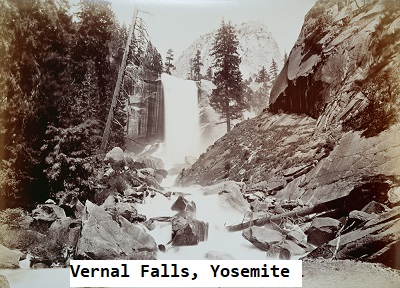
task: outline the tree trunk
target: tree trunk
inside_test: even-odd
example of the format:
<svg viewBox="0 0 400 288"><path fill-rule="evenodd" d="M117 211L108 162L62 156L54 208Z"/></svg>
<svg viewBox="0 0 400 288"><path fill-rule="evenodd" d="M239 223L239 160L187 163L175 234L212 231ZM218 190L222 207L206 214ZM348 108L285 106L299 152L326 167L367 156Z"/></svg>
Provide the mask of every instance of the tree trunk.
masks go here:
<svg viewBox="0 0 400 288"><path fill-rule="evenodd" d="M313 206L309 207L302 208L297 210L289 211L285 213L270 216L270 215L238 224L234 225L227 226L226 229L231 232L243 230L253 225L258 226L262 226L270 222L280 222L286 218L291 218L295 219L297 218L306 216L314 213L318 213L333 210L338 214L343 208L344 202L346 197L340 197L342 198L335 199L330 201L317 204Z"/></svg>
<svg viewBox="0 0 400 288"><path fill-rule="evenodd" d="M227 132L230 132L231 128L230 121L231 120L230 117L229 102L229 100L227 100L226 107L226 111L227 127Z"/></svg>

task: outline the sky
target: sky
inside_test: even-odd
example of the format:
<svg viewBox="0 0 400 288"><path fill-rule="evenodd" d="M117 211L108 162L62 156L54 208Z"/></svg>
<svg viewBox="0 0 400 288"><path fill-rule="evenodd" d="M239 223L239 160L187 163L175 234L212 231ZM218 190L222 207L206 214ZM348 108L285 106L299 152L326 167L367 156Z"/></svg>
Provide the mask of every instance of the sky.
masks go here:
<svg viewBox="0 0 400 288"><path fill-rule="evenodd" d="M314 4L316 0L109 0L112 4L112 8L120 22L127 25L131 23L135 4L139 10L138 17L142 18L147 26L147 30L151 40L164 59L167 50L171 48L174 52L175 59L198 38L202 35L219 28L223 18L225 22L230 21L234 24L239 24L250 21L261 21L266 25L279 45L282 56L285 52L289 53L297 39L303 23L304 17Z"/></svg>

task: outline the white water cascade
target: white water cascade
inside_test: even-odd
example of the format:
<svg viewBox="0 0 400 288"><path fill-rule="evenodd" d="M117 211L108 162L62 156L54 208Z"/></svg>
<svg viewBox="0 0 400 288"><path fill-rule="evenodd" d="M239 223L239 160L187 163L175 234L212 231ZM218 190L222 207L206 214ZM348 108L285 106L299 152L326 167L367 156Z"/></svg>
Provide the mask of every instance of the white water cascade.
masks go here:
<svg viewBox="0 0 400 288"><path fill-rule="evenodd" d="M165 129L165 143L162 157L167 167L171 167L174 163L184 163L185 156L193 156L198 157L200 153L200 131L199 124L198 91L196 83L193 81L180 79L167 74L162 74L161 79L163 85L164 97Z"/></svg>

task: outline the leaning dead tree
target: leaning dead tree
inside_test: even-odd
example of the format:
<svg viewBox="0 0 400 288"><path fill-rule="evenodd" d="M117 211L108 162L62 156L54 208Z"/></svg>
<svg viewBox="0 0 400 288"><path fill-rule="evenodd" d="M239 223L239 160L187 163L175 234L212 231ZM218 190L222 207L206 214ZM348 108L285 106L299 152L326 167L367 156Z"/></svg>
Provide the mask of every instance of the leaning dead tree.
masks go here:
<svg viewBox="0 0 400 288"><path fill-rule="evenodd" d="M129 29L128 36L123 56L119 69L118 76L113 95L112 100L107 119L106 125L104 130L100 150L105 153L107 146L110 134L111 126L114 116L114 109L116 108L117 100L121 88L125 70L128 56L129 52L129 48L132 41L133 36L136 23L137 16L138 10L136 6L135 7L131 25Z"/></svg>

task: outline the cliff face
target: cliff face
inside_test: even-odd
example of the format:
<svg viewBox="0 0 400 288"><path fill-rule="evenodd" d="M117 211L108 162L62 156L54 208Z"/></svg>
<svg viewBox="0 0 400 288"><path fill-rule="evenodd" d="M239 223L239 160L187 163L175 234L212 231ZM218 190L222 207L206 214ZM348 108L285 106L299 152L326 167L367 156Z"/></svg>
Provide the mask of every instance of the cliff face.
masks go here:
<svg viewBox="0 0 400 288"><path fill-rule="evenodd" d="M384 102L389 105L397 105L397 100L394 94L398 93L400 51L399 46L400 33L399 2L391 0L379 1L375 0L365 1L338 1L320 1L308 12L300 35L271 92L270 103L271 110L276 111L280 110L288 112L304 113L314 118L319 118L318 127L325 128L336 123L342 123L348 125L357 130L363 130L367 128L374 130L383 130L388 127L382 123L374 122L370 125L362 122L369 122L367 115L359 115L361 111L367 108L371 110L383 110L377 102ZM377 117L387 117L386 122L392 121L394 110L387 113L380 111L375 111ZM387 97L380 95L388 92L392 94ZM361 123L353 124L356 120Z"/></svg>
<svg viewBox="0 0 400 288"><path fill-rule="evenodd" d="M239 43L238 52L242 60L240 67L244 79L252 77L260 71L263 65L268 70L271 65L273 58L280 69L282 66L282 60L278 45L266 26L260 22L256 21L251 21L253 22L244 23L234 26ZM190 63L190 59L195 57L197 50L201 51L201 61L203 65L201 68L201 74L205 75L208 68L212 65L213 59L211 55L212 45L217 31L215 30L212 32L201 36L187 49L181 54L174 64L176 69L171 72L177 77L186 78L189 71Z"/></svg>
<svg viewBox="0 0 400 288"><path fill-rule="evenodd" d="M184 172L178 183L184 186L192 183L209 184L227 179L246 182L248 189L263 191L265 196L271 195L284 199L300 199L308 203L316 203L344 196L361 186L363 191L370 189L380 193L375 187L383 187L387 190L397 185L400 178L400 126L398 118L399 80L399 25L399 6L397 1L318 1L306 16L301 34L271 92L270 111L241 123L208 148L207 152L201 155L199 160Z"/></svg>

